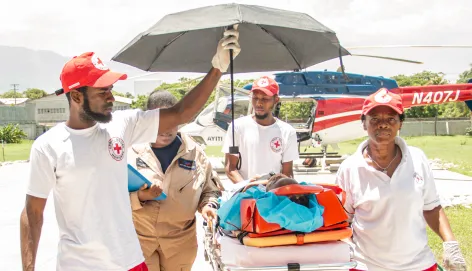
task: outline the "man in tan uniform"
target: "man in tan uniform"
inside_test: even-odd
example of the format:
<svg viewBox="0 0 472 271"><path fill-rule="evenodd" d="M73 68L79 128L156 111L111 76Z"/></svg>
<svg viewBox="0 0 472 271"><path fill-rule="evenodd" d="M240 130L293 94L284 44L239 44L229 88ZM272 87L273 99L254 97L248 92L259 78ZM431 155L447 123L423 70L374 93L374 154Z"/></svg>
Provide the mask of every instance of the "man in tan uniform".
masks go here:
<svg viewBox="0 0 472 271"><path fill-rule="evenodd" d="M163 134L159 134L155 143L136 145L131 147L128 156L128 162L153 183L151 188L130 193L131 204L133 212L133 219L146 262L150 271L173 271L186 270L190 271L197 254L196 219L195 213L199 211L206 220L216 218L217 199L221 194L222 186L217 174L213 169L202 148L188 136L178 132L178 126ZM147 105L148 109L172 107L178 101L172 94L166 91L154 91L149 97ZM162 191L167 194L167 199L157 201L153 199L160 195Z"/></svg>

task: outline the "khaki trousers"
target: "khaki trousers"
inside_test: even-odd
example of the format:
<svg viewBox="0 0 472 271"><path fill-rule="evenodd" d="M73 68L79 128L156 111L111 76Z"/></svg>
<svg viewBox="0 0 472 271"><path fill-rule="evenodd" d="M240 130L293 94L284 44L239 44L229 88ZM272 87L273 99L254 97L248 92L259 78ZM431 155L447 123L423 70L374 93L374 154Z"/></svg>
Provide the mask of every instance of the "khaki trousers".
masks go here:
<svg viewBox="0 0 472 271"><path fill-rule="evenodd" d="M169 258L165 258L159 245L158 249L153 252L151 256L145 259L146 264L148 267L149 271L191 271L192 266L196 258L198 246L192 247L187 247L182 249L179 253L175 254Z"/></svg>

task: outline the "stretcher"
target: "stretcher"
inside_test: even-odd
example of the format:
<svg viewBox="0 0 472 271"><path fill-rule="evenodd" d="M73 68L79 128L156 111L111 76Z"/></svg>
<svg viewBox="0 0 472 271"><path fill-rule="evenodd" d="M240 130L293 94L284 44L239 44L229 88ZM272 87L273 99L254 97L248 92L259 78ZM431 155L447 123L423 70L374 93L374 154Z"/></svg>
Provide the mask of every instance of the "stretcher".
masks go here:
<svg viewBox="0 0 472 271"><path fill-rule="evenodd" d="M245 204L241 204L241 220L244 225L240 232L228 232L218 226L218 221L214 222L203 223L205 236L203 240L205 260L212 266L213 271L252 270L310 270L314 271L331 270L349 270L356 267L356 263L353 259L353 250L350 244L344 241L352 236L352 231L345 220L344 214L340 214L338 207L342 205L344 195L338 187L328 185L320 187L301 188L296 185L290 185L275 192L280 195L290 195L306 193L308 188L313 190L308 193L316 193L318 198L324 202L330 212L326 212L326 223L316 231L308 233L293 232L264 221L259 215L253 201L247 199ZM332 201L331 192L341 197L338 203Z"/></svg>

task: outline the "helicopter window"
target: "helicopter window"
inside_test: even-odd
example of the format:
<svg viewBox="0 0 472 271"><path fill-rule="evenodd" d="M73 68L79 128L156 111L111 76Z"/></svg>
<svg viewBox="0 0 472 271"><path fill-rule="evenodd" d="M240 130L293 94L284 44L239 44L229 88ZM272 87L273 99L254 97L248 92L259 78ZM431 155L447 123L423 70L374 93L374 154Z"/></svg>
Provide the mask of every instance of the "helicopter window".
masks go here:
<svg viewBox="0 0 472 271"><path fill-rule="evenodd" d="M313 115L316 110L312 101L299 101L295 102L289 101L285 101L281 103L279 115L279 119L289 122L294 125L299 127L305 126L309 118Z"/></svg>
<svg viewBox="0 0 472 271"><path fill-rule="evenodd" d="M376 87L380 87L383 86L383 81L376 79L369 79L370 83Z"/></svg>
<svg viewBox="0 0 472 271"><path fill-rule="evenodd" d="M229 99L228 97L223 97L219 98L219 99L216 111L219 112L224 112L228 103Z"/></svg>
<svg viewBox="0 0 472 271"><path fill-rule="evenodd" d="M248 100L238 100L240 101L235 101L234 111L234 117L237 118L244 116L246 116L248 112L248 108L249 104Z"/></svg>
<svg viewBox="0 0 472 271"><path fill-rule="evenodd" d="M327 84L337 84L337 79L335 75L325 75L324 77L326 85Z"/></svg>
<svg viewBox="0 0 472 271"><path fill-rule="evenodd" d="M244 99L240 100L235 100L234 111L234 117L237 118L244 116L246 116L248 112L249 101L247 99ZM223 105L219 104L217 111L223 113L223 114L231 116L231 102L229 98L224 100L225 101Z"/></svg>
<svg viewBox="0 0 472 271"><path fill-rule="evenodd" d="M305 77L307 84L316 84L316 81L312 78L309 76L307 76ZM319 75L318 77L320 77Z"/></svg>
<svg viewBox="0 0 472 271"><path fill-rule="evenodd" d="M288 75L285 75L283 80L282 83L286 85L304 85L306 84L304 79L303 75L299 74L292 74Z"/></svg>
<svg viewBox="0 0 472 271"><path fill-rule="evenodd" d="M213 102L207 106L198 116L197 119L197 123L202 126L208 126L213 124L213 115L215 104L215 102ZM225 109L228 102L228 98L226 97L222 97L218 99L218 102L216 110L218 112L223 112Z"/></svg>
<svg viewBox="0 0 472 271"><path fill-rule="evenodd" d="M325 88L325 91L328 93L333 93L338 92L338 89L336 88Z"/></svg>
<svg viewBox="0 0 472 271"><path fill-rule="evenodd" d="M362 83L362 81L360 77L348 77L348 83L346 84L361 85Z"/></svg>
<svg viewBox="0 0 472 271"><path fill-rule="evenodd" d="M213 102L200 113L197 118L197 123L202 126L207 126L212 124L213 122L213 118L212 114L214 109L214 102Z"/></svg>

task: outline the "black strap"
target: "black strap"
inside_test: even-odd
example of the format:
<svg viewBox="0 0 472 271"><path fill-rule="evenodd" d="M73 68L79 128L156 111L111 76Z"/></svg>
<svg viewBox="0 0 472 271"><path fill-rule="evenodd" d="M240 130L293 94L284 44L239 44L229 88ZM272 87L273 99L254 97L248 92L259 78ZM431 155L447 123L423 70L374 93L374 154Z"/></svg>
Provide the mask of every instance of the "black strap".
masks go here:
<svg viewBox="0 0 472 271"><path fill-rule="evenodd" d="M236 169L239 170L241 169L242 160L242 156L240 152L238 152L238 157L239 155L237 166L236 164Z"/></svg>
<svg viewBox="0 0 472 271"><path fill-rule="evenodd" d="M237 239L239 240L242 245L244 245L243 238L247 236L248 234L248 232L243 232L245 231L241 232L237 235Z"/></svg>
<svg viewBox="0 0 472 271"><path fill-rule="evenodd" d="M291 271L300 271L300 264L298 263L288 263L287 266L288 270Z"/></svg>

